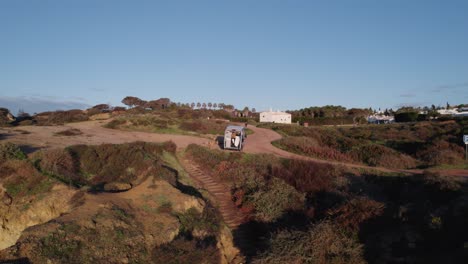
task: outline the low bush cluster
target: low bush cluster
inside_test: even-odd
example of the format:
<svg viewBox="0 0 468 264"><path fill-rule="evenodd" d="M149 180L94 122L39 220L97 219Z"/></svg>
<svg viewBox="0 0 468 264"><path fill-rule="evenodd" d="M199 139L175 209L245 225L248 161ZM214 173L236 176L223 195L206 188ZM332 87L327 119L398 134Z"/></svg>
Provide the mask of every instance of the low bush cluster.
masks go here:
<svg viewBox="0 0 468 264"><path fill-rule="evenodd" d="M0 164L6 161L6 160L13 159L23 160L27 158L24 152L16 145L12 143L8 142L6 143L0 144Z"/></svg>
<svg viewBox="0 0 468 264"><path fill-rule="evenodd" d="M453 165L462 164L463 154L463 149L461 138L468 125L464 120L451 121L440 122L422 122L410 124L371 125L352 127L306 127L276 124L264 125L286 136L273 144L279 147L289 151L317 158L349 162L358 162L373 166L381 166L400 169L444 165L444 164Z"/></svg>
<svg viewBox="0 0 468 264"><path fill-rule="evenodd" d="M457 237L466 237L468 233L464 227L468 216L468 195L466 181L427 172L423 176L361 175L357 176L344 168L307 161L293 160L282 160L271 156L231 153L207 149L199 146L190 146L188 153L203 168L232 188L233 200L240 209L251 216L250 222L238 228L249 234L255 253L251 254L247 246L244 250L250 255L248 261L254 263L353 263L380 262L385 263L406 262L425 263L433 261L439 262L445 259L454 264L467 257L463 253L465 241ZM359 133L361 137L373 136Z"/></svg>
<svg viewBox="0 0 468 264"><path fill-rule="evenodd" d="M364 257L364 248L355 237L348 234L341 228L328 221L324 221L311 226L306 231L288 230L283 230L275 232L270 239L269 244L269 248L260 255L254 259L253 263L263 264L270 263L329 263L344 264L351 263L355 264L362 263L367 263Z"/></svg>
<svg viewBox="0 0 468 264"><path fill-rule="evenodd" d="M76 136L81 135L84 133L81 130L73 128L69 128L71 129L68 129L55 133L55 135L60 136Z"/></svg>
<svg viewBox="0 0 468 264"><path fill-rule="evenodd" d="M45 125L43 126L52 125L62 125L66 123L85 121L89 120L88 114L81 110L76 109L72 110L62 111L49 112L45 112L38 114L33 117L37 125Z"/></svg>

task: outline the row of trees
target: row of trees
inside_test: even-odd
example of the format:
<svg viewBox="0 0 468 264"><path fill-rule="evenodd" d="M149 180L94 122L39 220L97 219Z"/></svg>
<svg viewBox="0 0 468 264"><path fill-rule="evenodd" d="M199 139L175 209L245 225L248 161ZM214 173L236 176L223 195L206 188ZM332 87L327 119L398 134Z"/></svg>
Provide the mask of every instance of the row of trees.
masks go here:
<svg viewBox="0 0 468 264"><path fill-rule="evenodd" d="M197 102L187 103L177 103L171 102L170 98L161 98L157 100L147 101L141 99L137 97L127 96L121 102L127 106L131 108L136 107L150 108L154 110L157 109L164 109L172 106L183 107L194 109L202 109L219 110L234 111L237 109L233 105L229 104L221 103L214 103L210 102L206 103ZM251 111L246 106L242 112ZM254 108L252 108L252 112L255 112L257 110Z"/></svg>
<svg viewBox="0 0 468 264"><path fill-rule="evenodd" d="M372 114L374 112L372 108L366 109L355 108L347 109L342 106L327 105L322 107L311 107L293 111L289 111L292 115L296 117L317 118L340 118L347 117L364 116Z"/></svg>

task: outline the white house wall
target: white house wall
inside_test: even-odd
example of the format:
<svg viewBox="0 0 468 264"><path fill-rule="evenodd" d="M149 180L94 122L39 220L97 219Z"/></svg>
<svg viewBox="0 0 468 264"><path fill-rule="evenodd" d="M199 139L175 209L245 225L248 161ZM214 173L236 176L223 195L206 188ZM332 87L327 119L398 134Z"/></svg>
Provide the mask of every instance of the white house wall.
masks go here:
<svg viewBox="0 0 468 264"><path fill-rule="evenodd" d="M263 112L261 113L260 114L260 122L282 123L289 124L291 123L291 115L286 113L283 114L271 112Z"/></svg>

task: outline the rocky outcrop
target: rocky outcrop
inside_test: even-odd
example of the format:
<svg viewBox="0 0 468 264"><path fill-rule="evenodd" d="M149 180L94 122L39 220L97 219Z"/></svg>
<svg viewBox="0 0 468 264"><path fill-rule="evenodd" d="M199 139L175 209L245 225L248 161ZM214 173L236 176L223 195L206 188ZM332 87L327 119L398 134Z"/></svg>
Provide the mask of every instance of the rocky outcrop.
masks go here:
<svg viewBox="0 0 468 264"><path fill-rule="evenodd" d="M112 183L106 183L104 186L104 190L107 192L122 192L130 190L132 187L132 185L128 183L114 182L110 182Z"/></svg>
<svg viewBox="0 0 468 264"><path fill-rule="evenodd" d="M16 201L4 192L0 196L3 197L0 206L0 250L8 247L14 245L24 230L28 227L44 223L50 220L58 217L62 214L70 211L72 207L69 202L77 190L73 190L63 185L56 185L47 195L39 199L23 199Z"/></svg>

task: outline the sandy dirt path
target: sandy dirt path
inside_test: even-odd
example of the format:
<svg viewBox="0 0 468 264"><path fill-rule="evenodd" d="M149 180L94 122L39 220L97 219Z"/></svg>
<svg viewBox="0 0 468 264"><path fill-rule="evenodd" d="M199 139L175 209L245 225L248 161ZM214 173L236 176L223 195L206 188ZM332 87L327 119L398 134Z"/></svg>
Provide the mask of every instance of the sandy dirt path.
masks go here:
<svg viewBox="0 0 468 264"><path fill-rule="evenodd" d="M87 144L94 145L106 143L116 144L137 141L158 142L173 141L177 146L179 150L185 148L192 143L205 146L212 148L218 148L215 139L216 135L211 138L205 138L194 136L166 134L160 134L144 132L126 131L104 128L103 125L108 121L85 121L87 122L71 123L61 126L26 126L11 128L0 128L0 132L1 136L0 141L9 141L21 145L27 150L33 151L37 149L46 148L64 147L77 144ZM275 140L281 139L281 135L274 131L268 129L249 126L248 128L255 132L247 137L243 152L257 154L263 153L272 154L280 157L307 160L328 164L346 166L351 168L377 170L384 172L422 173L422 170L397 170L379 167L371 167L364 165L317 159L296 154L279 149L273 146L271 142ZM442 171L445 175L468 177L468 170L456 169L450 169ZM70 128L76 128L84 133L76 136L55 136L56 133Z"/></svg>
<svg viewBox="0 0 468 264"><path fill-rule="evenodd" d="M0 134L2 134L2 141L9 141L23 146L32 150L43 148L49 148L64 147L79 144L85 144L94 145L106 143L118 144L122 143L138 141L157 142L163 142L173 140L180 150L192 143L208 146L214 146L214 137L210 139L193 136L164 134L149 133L145 132L126 131L104 128L105 121L85 121L87 122L71 123L61 126L26 126L11 128L0 128ZM73 136L56 136L55 133L66 130L72 128L78 129L84 134Z"/></svg>

